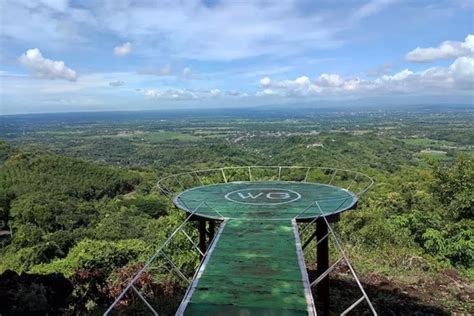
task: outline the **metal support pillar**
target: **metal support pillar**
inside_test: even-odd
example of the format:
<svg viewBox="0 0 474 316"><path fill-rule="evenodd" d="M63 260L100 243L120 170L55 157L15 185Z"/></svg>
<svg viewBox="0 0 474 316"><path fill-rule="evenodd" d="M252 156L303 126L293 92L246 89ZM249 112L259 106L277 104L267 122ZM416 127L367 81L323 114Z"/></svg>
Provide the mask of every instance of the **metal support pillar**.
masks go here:
<svg viewBox="0 0 474 316"><path fill-rule="evenodd" d="M213 220L209 220L208 231L208 246L209 248L210 244L214 238L215 230L215 222Z"/></svg>
<svg viewBox="0 0 474 316"><path fill-rule="evenodd" d="M318 277L326 271L329 267L329 259L328 238L325 238L328 233L328 228L324 219L320 218L316 220L316 236L318 244L317 247L317 275ZM327 276L317 285L316 294L316 299L321 307L321 315L325 316L329 316L329 276Z"/></svg>
<svg viewBox="0 0 474 316"><path fill-rule="evenodd" d="M203 255L206 251L206 221L201 219L198 220L199 230L199 248L202 254L200 256L201 261L203 259Z"/></svg>

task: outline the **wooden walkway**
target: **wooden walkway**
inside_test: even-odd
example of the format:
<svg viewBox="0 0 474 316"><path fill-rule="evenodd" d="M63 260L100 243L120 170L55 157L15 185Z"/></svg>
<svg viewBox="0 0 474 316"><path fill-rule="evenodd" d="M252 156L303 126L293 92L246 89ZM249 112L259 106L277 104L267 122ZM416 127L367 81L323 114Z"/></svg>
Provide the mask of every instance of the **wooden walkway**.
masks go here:
<svg viewBox="0 0 474 316"><path fill-rule="evenodd" d="M296 222L288 220L264 220L260 221L235 219L228 219L223 222L215 241L181 305L177 315L225 315L229 316L246 315L312 315L316 314L304 263Z"/></svg>

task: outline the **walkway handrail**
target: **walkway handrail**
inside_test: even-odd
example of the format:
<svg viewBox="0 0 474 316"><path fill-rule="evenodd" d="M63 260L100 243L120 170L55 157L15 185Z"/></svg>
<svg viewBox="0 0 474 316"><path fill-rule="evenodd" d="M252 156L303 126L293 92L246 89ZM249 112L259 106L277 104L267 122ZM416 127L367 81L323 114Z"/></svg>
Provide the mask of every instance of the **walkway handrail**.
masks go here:
<svg viewBox="0 0 474 316"><path fill-rule="evenodd" d="M144 265L135 275L130 281L126 287L103 314L104 316L108 315L112 310L123 298L127 292L131 289L142 299L150 310L156 315L159 314L152 308L135 287L134 284L148 268L153 261L161 254L163 250L171 241L176 234L181 231L186 224L205 202L201 202L185 219L171 234L163 243L158 249L149 259ZM179 273L182 274L180 270L178 269ZM207 254L206 252L203 257Z"/></svg>

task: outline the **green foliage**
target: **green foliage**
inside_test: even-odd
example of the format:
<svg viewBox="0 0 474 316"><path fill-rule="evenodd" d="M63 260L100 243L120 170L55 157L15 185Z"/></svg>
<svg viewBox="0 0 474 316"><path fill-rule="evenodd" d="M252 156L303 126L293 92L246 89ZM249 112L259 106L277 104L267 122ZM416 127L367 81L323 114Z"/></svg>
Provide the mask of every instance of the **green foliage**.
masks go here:
<svg viewBox="0 0 474 316"><path fill-rule="evenodd" d="M446 209L453 218L454 220L465 219L474 219L474 158L469 159L463 156L462 156L457 159L455 164L449 168L437 164L434 169L434 174L435 180L432 186L432 190L438 200Z"/></svg>
<svg viewBox="0 0 474 316"><path fill-rule="evenodd" d="M137 122L106 122L36 125L26 133L16 127L0 127L0 132L20 146L20 150L0 140L0 217L13 231L13 238L4 238L0 252L0 272L10 269L20 272L63 273L74 282L73 305L68 312L72 314L90 314L103 312L104 308L123 287L123 282L165 241L184 218L184 213L175 210L169 198L162 195L156 187L157 180L167 173L229 165L296 165L337 167L362 171L374 177L377 183L359 203L358 209L347 213L335 227L361 270L392 273L396 271L426 273L454 267L469 277L474 274L473 173L471 116L410 114L399 113L388 116L374 112L367 115L320 114L301 119L270 119L259 117L248 119L218 119L148 120ZM192 243L180 232L164 250L186 274L192 275L199 262ZM182 285L168 270L156 268L148 277L146 292L159 296L169 284ZM167 186L178 191L185 187L222 182L222 175L219 171L199 174L200 178L181 179L181 184L170 178ZM442 157L450 160L433 162L418 155L428 147L448 152ZM228 181L248 180L249 175L246 169L226 173ZM254 178L276 180L276 169L254 171ZM304 179L305 170L294 170L282 175L282 179ZM326 184L332 173L312 172L308 176ZM352 182L343 172L334 178L334 184L346 187ZM42 287L29 291L39 298L38 307L45 304ZM196 227L187 227L186 231L193 240L198 240ZM158 256L157 266L166 264L166 260ZM460 151L471 155L454 159ZM57 154L45 153L45 149Z"/></svg>
<svg viewBox="0 0 474 316"><path fill-rule="evenodd" d="M100 240L109 240L136 239L144 237L144 230L151 218L150 216L134 207L130 208L121 207L120 209L115 212L105 215L103 219L99 221L91 232L90 236L95 239Z"/></svg>
<svg viewBox="0 0 474 316"><path fill-rule="evenodd" d="M371 251L378 248L388 251L392 248L399 249L403 247L411 248L415 254L417 249L421 249L431 258L437 258L442 267L446 261L454 265L469 269L474 267L473 255L474 251L474 228L472 218L472 212L474 203L472 190L473 180L472 160L467 160L463 157L459 157L452 166L444 166L434 165L429 172L419 171L403 175L403 180L395 178L388 179L384 187L375 189L369 194L370 198L362 205L358 211L350 213L341 223L341 231L346 238L356 245L361 246Z"/></svg>
<svg viewBox="0 0 474 316"><path fill-rule="evenodd" d="M99 165L77 159L68 158L47 154L18 153L5 162L0 168L0 172L1 186L7 193L19 196L26 193L35 192L46 192L58 194L63 194L72 197L88 200L96 199L104 197L110 197L131 191L134 185L138 184L140 178L133 173L129 173L106 166Z"/></svg>
<svg viewBox="0 0 474 316"><path fill-rule="evenodd" d="M35 192L21 195L12 202L10 212L12 227L21 226L27 224L31 224L36 226L44 232L53 232L59 230L72 230L79 227L88 225L97 211L85 204L81 204L77 198L73 198L63 194L57 194L46 192Z"/></svg>
<svg viewBox="0 0 474 316"><path fill-rule="evenodd" d="M170 199L163 195L152 194L144 195L139 194L135 194L135 195L122 199L120 204L128 208L134 207L140 212L142 212L154 218L157 218L168 214L168 211L171 207L171 203Z"/></svg>
<svg viewBox="0 0 474 316"><path fill-rule="evenodd" d="M15 150L13 146L9 145L7 142L3 141L0 140L0 165L6 161L11 155L15 153L16 150Z"/></svg>
<svg viewBox="0 0 474 316"><path fill-rule="evenodd" d="M40 264L32 267L31 271L38 273L43 273L60 272L67 276L71 276L79 269L95 269L103 271L107 274L116 268L121 267L130 262L136 262L140 257L143 261L150 253L147 244L141 240L102 241L96 240L84 239L71 249L65 258L56 260L48 264Z"/></svg>

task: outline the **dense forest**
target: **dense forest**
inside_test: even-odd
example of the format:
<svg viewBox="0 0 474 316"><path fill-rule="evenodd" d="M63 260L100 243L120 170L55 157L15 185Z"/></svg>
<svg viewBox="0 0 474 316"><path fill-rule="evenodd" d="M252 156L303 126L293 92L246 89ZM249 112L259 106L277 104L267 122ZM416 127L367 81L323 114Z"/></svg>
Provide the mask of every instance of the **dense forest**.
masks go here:
<svg viewBox="0 0 474 316"><path fill-rule="evenodd" d="M262 121L255 112L242 117L187 117L178 119L165 114L162 119L153 118L113 119L108 121L101 116L75 121L68 117L37 118L27 125L21 115L2 122L0 149L0 218L3 223L0 254L0 302L0 314L40 313L101 314L123 288L124 284L185 217L155 185L159 178L177 171L221 166L252 165L290 165L339 167L363 172L374 178L376 184L362 199L357 210L346 213L335 227L378 310L392 314L427 313L443 315L455 312L469 314L474 308L474 169L472 111L433 112L425 110L408 115L396 112L322 113L317 117L311 112L302 117L291 117L286 113ZM185 287L167 274L149 274L140 285L149 298L158 302L163 313L170 313L182 297ZM196 258L183 253L179 264L192 272L197 265ZM344 295L344 278L334 275L335 290L331 295ZM131 297L120 305L140 313L142 307ZM175 247L185 247L184 236L180 236Z"/></svg>

